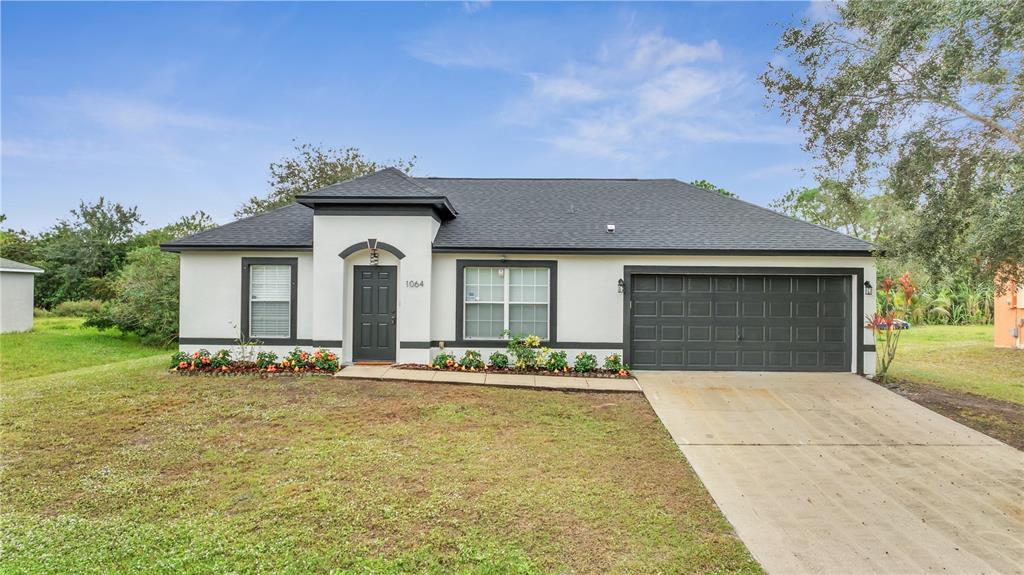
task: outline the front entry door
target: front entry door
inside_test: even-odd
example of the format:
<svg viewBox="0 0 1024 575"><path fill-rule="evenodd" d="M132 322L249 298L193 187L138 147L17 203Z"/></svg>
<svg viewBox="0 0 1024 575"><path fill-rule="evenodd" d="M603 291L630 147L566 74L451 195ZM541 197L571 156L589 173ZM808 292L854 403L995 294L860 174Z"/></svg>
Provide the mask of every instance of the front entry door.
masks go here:
<svg viewBox="0 0 1024 575"><path fill-rule="evenodd" d="M394 361L396 357L397 273L397 266L354 266L354 336L353 361Z"/></svg>

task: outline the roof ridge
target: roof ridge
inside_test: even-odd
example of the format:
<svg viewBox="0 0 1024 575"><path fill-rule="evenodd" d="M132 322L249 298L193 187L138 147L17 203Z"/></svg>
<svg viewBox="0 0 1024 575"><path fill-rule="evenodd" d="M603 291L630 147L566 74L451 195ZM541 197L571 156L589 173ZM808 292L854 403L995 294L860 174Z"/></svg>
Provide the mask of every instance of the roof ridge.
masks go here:
<svg viewBox="0 0 1024 575"><path fill-rule="evenodd" d="M766 207L748 201L736 196L725 196L715 191L693 185L674 178L672 179L692 189L712 194L718 197L729 200L733 200L769 213L778 217L818 228L831 233L865 243L873 248L877 247L874 243L854 236L837 231L821 225L806 221L796 217L781 213Z"/></svg>
<svg viewBox="0 0 1024 575"><path fill-rule="evenodd" d="M672 178L586 178L560 177L459 177L437 176L408 176L410 179L417 180L423 179L428 180L468 180L491 181L505 180L528 181L663 181L672 180Z"/></svg>

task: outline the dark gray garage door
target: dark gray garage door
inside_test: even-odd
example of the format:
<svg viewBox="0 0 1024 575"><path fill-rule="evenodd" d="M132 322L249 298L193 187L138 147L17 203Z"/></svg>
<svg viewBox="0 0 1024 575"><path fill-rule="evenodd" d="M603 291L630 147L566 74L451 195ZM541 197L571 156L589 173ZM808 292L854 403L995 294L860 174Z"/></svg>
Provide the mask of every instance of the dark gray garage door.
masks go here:
<svg viewBox="0 0 1024 575"><path fill-rule="evenodd" d="M631 296L631 343L630 364L636 369L799 371L846 371L851 369L851 332L850 277L841 276L686 275L632 275Z"/></svg>

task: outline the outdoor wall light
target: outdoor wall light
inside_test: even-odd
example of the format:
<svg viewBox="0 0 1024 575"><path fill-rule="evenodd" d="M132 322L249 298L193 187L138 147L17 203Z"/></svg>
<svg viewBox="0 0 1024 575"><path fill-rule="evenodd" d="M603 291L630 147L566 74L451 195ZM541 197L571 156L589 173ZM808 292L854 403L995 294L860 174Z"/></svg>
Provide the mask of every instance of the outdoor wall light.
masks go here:
<svg viewBox="0 0 1024 575"><path fill-rule="evenodd" d="M617 283L618 291L619 294L624 293L624 281L623 279L619 279Z"/></svg>
<svg viewBox="0 0 1024 575"><path fill-rule="evenodd" d="M869 295L867 296L873 295L873 286L870 280L866 280L865 282L864 280L864 291L865 295Z"/></svg>

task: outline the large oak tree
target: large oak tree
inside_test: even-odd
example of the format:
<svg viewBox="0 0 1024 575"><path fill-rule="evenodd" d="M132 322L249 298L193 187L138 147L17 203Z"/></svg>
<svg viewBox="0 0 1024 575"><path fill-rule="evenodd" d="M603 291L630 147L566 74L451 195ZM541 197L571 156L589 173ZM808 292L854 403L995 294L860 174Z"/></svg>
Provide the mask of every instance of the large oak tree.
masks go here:
<svg viewBox="0 0 1024 575"><path fill-rule="evenodd" d="M905 0L883 2L852 0L837 5L838 15L832 22L803 22L784 31L777 49L781 54L762 76L771 102L779 106L787 119L798 121L805 136L804 148L816 155L820 179L834 179L858 191L887 193L899 208L912 214L907 224L882 247L921 258L935 275L969 266L983 277L995 277L1002 269L1024 277L1024 131L1021 120L1024 107L1024 3L1020 1L961 1Z"/></svg>

